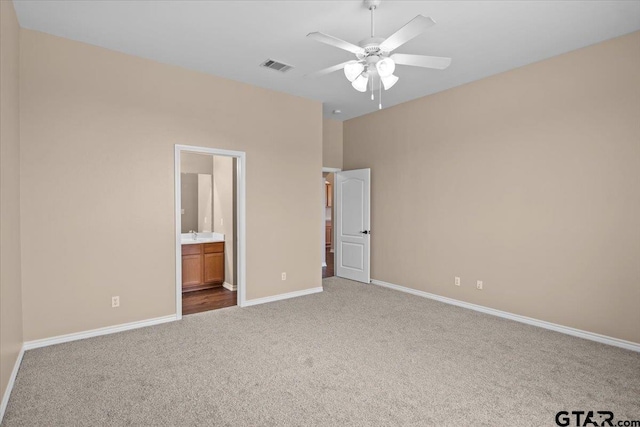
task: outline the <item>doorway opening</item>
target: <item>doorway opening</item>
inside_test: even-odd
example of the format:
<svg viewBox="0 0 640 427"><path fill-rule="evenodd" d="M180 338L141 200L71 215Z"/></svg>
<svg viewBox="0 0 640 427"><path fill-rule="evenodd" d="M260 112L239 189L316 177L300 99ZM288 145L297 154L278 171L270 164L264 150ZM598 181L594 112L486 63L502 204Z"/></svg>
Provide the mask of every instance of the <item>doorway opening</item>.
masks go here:
<svg viewBox="0 0 640 427"><path fill-rule="evenodd" d="M322 168L323 202L322 210L323 214L323 241L322 278L331 277L335 275L335 217L335 202L334 198L335 190L335 173L340 171L340 169L334 168Z"/></svg>
<svg viewBox="0 0 640 427"><path fill-rule="evenodd" d="M235 305L244 306L245 295L245 153L211 148L175 145L176 264L176 310L178 318L187 315Z"/></svg>

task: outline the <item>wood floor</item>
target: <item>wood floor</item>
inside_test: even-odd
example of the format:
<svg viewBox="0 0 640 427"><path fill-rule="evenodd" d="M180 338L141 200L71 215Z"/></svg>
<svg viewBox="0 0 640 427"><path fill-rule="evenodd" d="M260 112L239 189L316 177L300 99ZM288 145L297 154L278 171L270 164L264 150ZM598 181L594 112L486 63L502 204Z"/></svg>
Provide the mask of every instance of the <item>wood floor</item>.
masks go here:
<svg viewBox="0 0 640 427"><path fill-rule="evenodd" d="M183 293L182 296L182 314L187 315L237 305L237 291L230 291L223 287L214 288L198 291Z"/></svg>
<svg viewBox="0 0 640 427"><path fill-rule="evenodd" d="M326 258L327 267L323 267L322 270L322 278L325 278L334 276L334 253L330 253L330 249L326 249Z"/></svg>

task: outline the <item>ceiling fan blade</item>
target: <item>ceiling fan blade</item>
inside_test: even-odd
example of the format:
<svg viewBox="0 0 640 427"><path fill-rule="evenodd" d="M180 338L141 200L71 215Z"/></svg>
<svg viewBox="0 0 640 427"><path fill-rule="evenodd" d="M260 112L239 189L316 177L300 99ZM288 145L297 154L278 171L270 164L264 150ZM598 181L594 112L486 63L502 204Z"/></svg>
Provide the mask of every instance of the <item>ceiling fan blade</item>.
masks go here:
<svg viewBox="0 0 640 427"><path fill-rule="evenodd" d="M303 77L308 78L315 78L320 77L333 72L344 69L345 65L350 64L348 63L357 62L352 60L353 61L346 61L346 62L329 67L306 75Z"/></svg>
<svg viewBox="0 0 640 427"><path fill-rule="evenodd" d="M312 32L306 36L318 41L350 52L356 54L365 54L365 50L363 48L356 45L337 38L320 32Z"/></svg>
<svg viewBox="0 0 640 427"><path fill-rule="evenodd" d="M380 49L385 52L390 52L419 35L431 26L435 25L435 21L429 17L425 17L421 15L417 15L417 16L385 40L380 45Z"/></svg>
<svg viewBox="0 0 640 427"><path fill-rule="evenodd" d="M437 69L446 69L451 63L451 58L419 55L405 54L396 53L390 56L390 57L396 64L414 66Z"/></svg>

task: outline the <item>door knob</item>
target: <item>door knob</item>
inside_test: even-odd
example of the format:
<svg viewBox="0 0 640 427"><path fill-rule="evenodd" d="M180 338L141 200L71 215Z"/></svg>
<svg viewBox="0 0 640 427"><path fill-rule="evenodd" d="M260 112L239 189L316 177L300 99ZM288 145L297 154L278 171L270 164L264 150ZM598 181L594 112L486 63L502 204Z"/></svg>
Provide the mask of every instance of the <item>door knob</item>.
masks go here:
<svg viewBox="0 0 640 427"><path fill-rule="evenodd" d="M364 230L366 231L362 231L359 233L366 234L370 234L372 233L368 230Z"/></svg>

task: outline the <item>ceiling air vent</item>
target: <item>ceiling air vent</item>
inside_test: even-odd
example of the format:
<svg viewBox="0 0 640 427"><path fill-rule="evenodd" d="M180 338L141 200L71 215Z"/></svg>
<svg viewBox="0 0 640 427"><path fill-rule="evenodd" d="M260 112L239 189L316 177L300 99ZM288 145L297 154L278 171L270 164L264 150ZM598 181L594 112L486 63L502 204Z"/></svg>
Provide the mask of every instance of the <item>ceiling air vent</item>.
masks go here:
<svg viewBox="0 0 640 427"><path fill-rule="evenodd" d="M289 65L270 59L268 59L260 65L260 66L281 72L286 72L293 68L293 66Z"/></svg>

